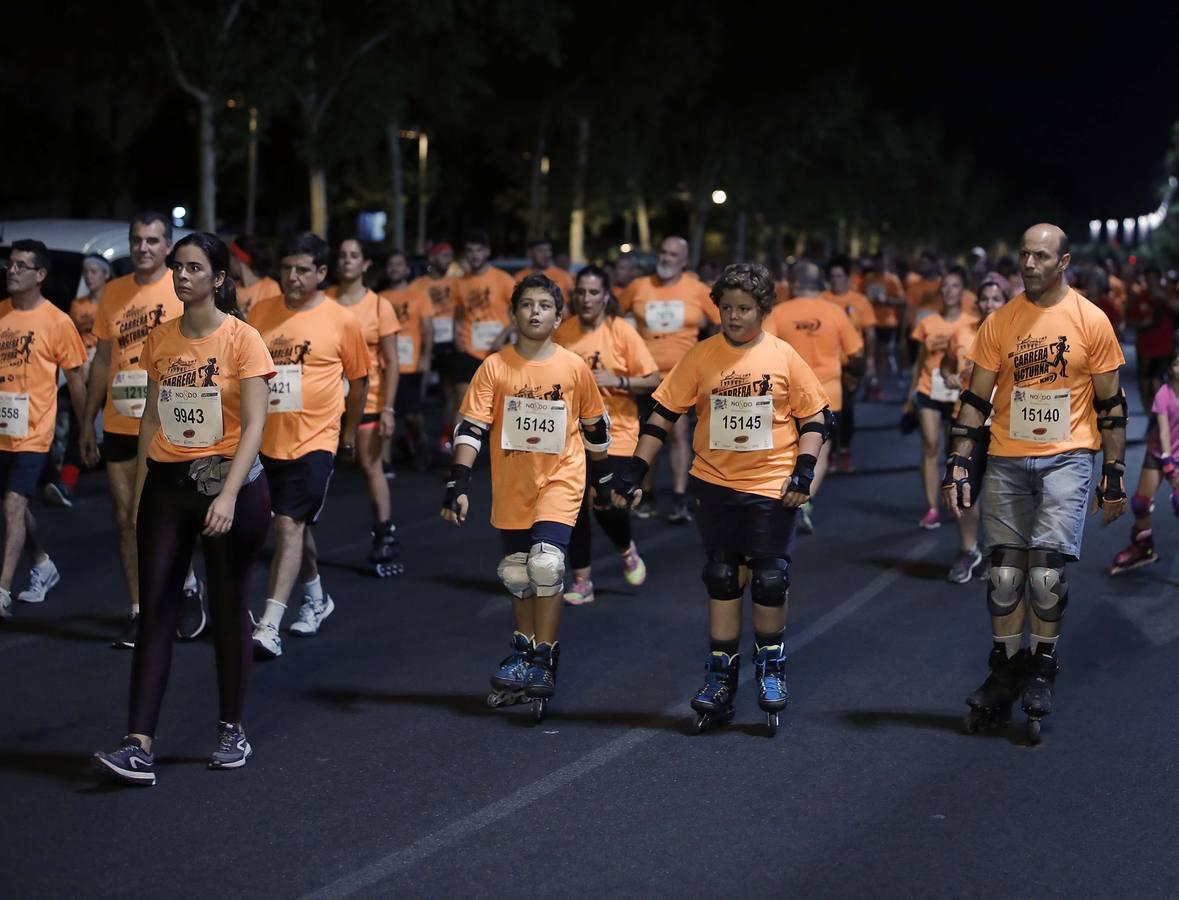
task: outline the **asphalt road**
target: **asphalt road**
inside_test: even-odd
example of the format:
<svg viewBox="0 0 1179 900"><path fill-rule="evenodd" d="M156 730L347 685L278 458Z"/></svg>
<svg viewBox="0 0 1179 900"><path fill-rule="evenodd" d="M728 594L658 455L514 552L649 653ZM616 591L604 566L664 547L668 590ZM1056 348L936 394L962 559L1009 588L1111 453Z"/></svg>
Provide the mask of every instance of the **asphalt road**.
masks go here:
<svg viewBox="0 0 1179 900"><path fill-rule="evenodd" d="M125 611L110 509L99 474L88 476L74 510L37 509L63 580L43 606L18 605L16 617L0 625L0 664L5 686L0 728L3 896L345 897L427 896L1174 897L1179 880L1178 722L1167 713L1175 695L1179 526L1162 500L1156 532L1163 563L1111 580L1104 572L1130 527L1089 522L1083 560L1069 568L1071 598L1060 648L1057 713L1046 721L1042 746L1025 745L1022 714L996 735L962 735L963 697L983 679L990 642L983 584L951 585L943 578L957 549L956 528L919 531L918 439L897 434L894 406L861 405L855 473L832 477L818 502L816 535L798 541L789 628L791 702L777 737L767 737L747 664L732 725L694 737L688 701L700 684L707 645L699 543L695 528L642 521L636 533L651 576L642 589L629 589L599 532L596 605L565 610L559 690L544 724L535 725L527 707L486 708L487 677L506 651L512 625L495 573L499 544L487 521L487 472L479 474L473 520L460 532L436 519L441 473L400 475L392 488L408 574L383 581L364 574L368 508L356 473L340 473L318 532L335 613L314 640L287 639L281 660L255 665L245 727L257 754L242 771L207 772L217 715L212 646L204 640L178 647L157 741L158 787L113 787L90 770L89 753L113 746L124 730L130 655L108 647ZM1132 485L1142 458L1140 444L1128 453ZM264 601L261 565L255 607Z"/></svg>

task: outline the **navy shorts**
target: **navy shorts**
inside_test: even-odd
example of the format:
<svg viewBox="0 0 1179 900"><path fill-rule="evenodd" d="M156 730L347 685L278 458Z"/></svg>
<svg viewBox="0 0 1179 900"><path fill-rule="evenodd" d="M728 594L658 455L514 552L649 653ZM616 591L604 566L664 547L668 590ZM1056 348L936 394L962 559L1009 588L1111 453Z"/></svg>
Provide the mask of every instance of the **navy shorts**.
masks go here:
<svg viewBox="0 0 1179 900"><path fill-rule="evenodd" d="M538 521L530 529L512 530L500 530L502 550L504 557L516 553L528 553L535 543L544 542L559 547L563 553L567 553L573 529L573 526L551 521Z"/></svg>
<svg viewBox="0 0 1179 900"><path fill-rule="evenodd" d="M694 515L707 553L721 552L737 554L748 560L763 558L789 558L795 532L797 510L784 506L781 500L738 491L704 481L692 476L689 487L695 507Z"/></svg>
<svg viewBox="0 0 1179 900"><path fill-rule="evenodd" d="M138 435L125 435L106 431L103 436L102 453L104 461L112 463L122 463L136 460L138 452Z"/></svg>
<svg viewBox="0 0 1179 900"><path fill-rule="evenodd" d="M36 495L41 473L47 458L48 452L0 451L0 482L3 486L3 491L27 497Z"/></svg>
<svg viewBox="0 0 1179 900"><path fill-rule="evenodd" d="M334 455L326 451L318 450L292 460L280 460L265 456L260 456L270 487L272 509L274 513L311 524L316 522L323 508L334 467Z"/></svg>
<svg viewBox="0 0 1179 900"><path fill-rule="evenodd" d="M422 407L422 389L423 373L419 372L400 374L394 407L398 416L420 414Z"/></svg>

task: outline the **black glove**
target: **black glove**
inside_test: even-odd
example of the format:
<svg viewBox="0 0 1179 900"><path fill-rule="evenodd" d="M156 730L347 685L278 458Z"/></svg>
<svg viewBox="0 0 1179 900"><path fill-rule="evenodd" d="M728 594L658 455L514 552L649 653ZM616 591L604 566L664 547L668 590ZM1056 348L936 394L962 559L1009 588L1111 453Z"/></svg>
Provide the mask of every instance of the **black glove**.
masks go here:
<svg viewBox="0 0 1179 900"><path fill-rule="evenodd" d="M594 490L593 497L593 505L595 509L604 510L611 508L613 504L615 473L608 459L596 461L591 458L589 462L589 471L590 483Z"/></svg>
<svg viewBox="0 0 1179 900"><path fill-rule="evenodd" d="M623 498L629 506L632 503L636 492L640 489L643 480L649 470L649 463L635 455L627 459L622 460L614 474L612 485L613 493Z"/></svg>
<svg viewBox="0 0 1179 900"><path fill-rule="evenodd" d="M963 486L970 484L969 472L972 460L957 454L951 454L947 459L947 463L943 479L942 487L956 487L956 503L959 508L963 508L964 498ZM959 479L953 478L953 470L956 466L967 470L967 476ZM972 504L978 500L974 495L974 487L971 483Z"/></svg>
<svg viewBox="0 0 1179 900"><path fill-rule="evenodd" d="M789 483L787 493L798 493L809 496L811 487L814 477L814 468L817 462L816 456L809 454L800 454L797 458L792 476Z"/></svg>
<svg viewBox="0 0 1179 900"><path fill-rule="evenodd" d="M472 471L468 465L455 464L452 468L446 486L446 491L442 505L443 510L447 510L457 513L458 509L457 499L461 496L467 495Z"/></svg>
<svg viewBox="0 0 1179 900"><path fill-rule="evenodd" d="M1105 462L1102 469L1103 479L1103 485L1099 485L1097 493L1097 501L1099 508L1106 501L1124 501L1127 497L1124 489L1123 478L1125 467L1122 461Z"/></svg>

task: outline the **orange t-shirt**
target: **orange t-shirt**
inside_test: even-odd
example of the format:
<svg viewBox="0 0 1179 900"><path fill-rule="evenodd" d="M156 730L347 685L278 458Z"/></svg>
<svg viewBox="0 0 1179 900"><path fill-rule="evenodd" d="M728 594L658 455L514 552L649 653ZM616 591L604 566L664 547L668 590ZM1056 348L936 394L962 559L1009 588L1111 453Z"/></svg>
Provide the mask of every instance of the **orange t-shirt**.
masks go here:
<svg viewBox="0 0 1179 900"><path fill-rule="evenodd" d="M150 379L158 382L162 397L163 391L216 385L221 391L223 438L208 447L187 447L172 443L162 426L156 433L148 451L149 458L164 462L183 462L213 456L233 458L241 438L241 380L253 377L271 378L275 373L273 362L262 338L255 329L234 316L227 316L219 328L202 339L189 339L180 332L180 319L172 320L154 331L144 343L142 361Z"/></svg>
<svg viewBox="0 0 1179 900"><path fill-rule="evenodd" d="M1097 428L1092 375L1116 371L1125 361L1118 339L1105 314L1071 288L1061 302L1049 309L1040 309L1022 292L984 321L967 357L987 371L998 372L989 454L1002 457L1048 457L1075 449L1099 450L1100 436ZM1009 436L1014 390L1069 391L1069 439L1055 442L1018 439Z"/></svg>
<svg viewBox="0 0 1179 900"><path fill-rule="evenodd" d="M248 317L250 310L260 300L267 299L281 294L281 287L275 280L267 276L263 276L249 286L238 286L236 292L238 306L243 315Z"/></svg>
<svg viewBox="0 0 1179 900"><path fill-rule="evenodd" d="M398 337L398 350L399 370L401 374L411 374L419 371L423 341L423 322L433 317L433 306L430 298L424 290L416 289L412 285L407 288L382 292L381 296L391 304L401 327Z"/></svg>
<svg viewBox="0 0 1179 900"><path fill-rule="evenodd" d="M580 420L599 417L605 412L601 396L585 362L577 354L558 346L553 355L544 361L525 360L511 344L498 352L486 358L475 374L459 409L463 416L491 427L488 442L491 456L492 496L491 522L494 527L506 530L530 529L537 521L552 521L574 526L582 504L586 477L586 454L580 434ZM565 400L565 439L561 453L545 453L502 449L504 416L515 415L510 398Z"/></svg>
<svg viewBox="0 0 1179 900"><path fill-rule="evenodd" d="M759 339L743 347L733 347L721 333L699 342L680 361L653 394L654 400L673 412L686 412L695 405L698 418L693 437L695 456L690 473L702 480L741 492L778 499L782 486L792 474L798 450L798 428L795 420L811 417L829 405L829 399L818 379L792 345L764 332ZM752 398L772 396L772 449L744 451L711 449L711 414L716 397Z"/></svg>
<svg viewBox="0 0 1179 900"><path fill-rule="evenodd" d="M511 325L511 297L515 283L509 274L493 266L480 275L469 274L457 280L452 290L455 305L456 349L478 359L485 359L490 351L490 346L502 331Z"/></svg>
<svg viewBox="0 0 1179 900"><path fill-rule="evenodd" d="M370 415L379 413L384 405L383 390L383 379L384 365L380 350L380 346L383 339L400 331L400 324L391 304L369 289L358 303L348 306L339 304L354 314L361 327L368 352L369 376L366 401L363 412ZM324 292L335 301L338 289L333 287Z"/></svg>
<svg viewBox="0 0 1179 900"><path fill-rule="evenodd" d="M0 450L11 452L47 452L52 444L57 414L58 369L71 370L86 364L87 355L74 322L48 299L43 299L35 308L28 310L14 309L11 299L0 302L0 381L3 385L0 395L10 395L0 407ZM16 399L27 395L27 401Z"/></svg>
<svg viewBox="0 0 1179 900"><path fill-rule="evenodd" d="M844 360L863 350L863 339L845 312L838 306L818 297L798 297L775 307L764 321L763 328L766 332L787 342L797 351L821 383L830 401L831 411L836 412L842 411L842 367Z"/></svg>
<svg viewBox="0 0 1179 900"><path fill-rule="evenodd" d="M873 272L862 276L862 291L869 299L873 306L877 328L894 328L899 326L898 310L899 304L885 302L886 298L898 301L904 299L904 290L900 279L893 273L880 274Z"/></svg>
<svg viewBox="0 0 1179 900"><path fill-rule="evenodd" d="M569 307L571 295L575 286L573 276L567 271L555 266L550 266L540 271L556 283L563 293L565 308ZM528 267L517 272L514 280L517 284L529 275L537 271L534 267Z"/></svg>
<svg viewBox="0 0 1179 900"><path fill-rule="evenodd" d="M325 297L313 309L298 311L288 309L282 296L262 300L252 308L249 323L261 334L276 366L298 367L298 371L289 375L280 370L271 385L270 407L274 407L285 399L273 391L281 385L283 393L292 392L297 382L300 409L269 413L261 452L270 458L291 460L317 450L325 450L335 454L339 440L340 421L345 405L341 379L355 380L368 374L369 357L360 323L350 310Z"/></svg>
<svg viewBox="0 0 1179 900"><path fill-rule="evenodd" d="M963 312L974 317L978 318L977 301L977 295L972 291L964 288L961 299L961 308Z"/></svg>
<svg viewBox="0 0 1179 900"><path fill-rule="evenodd" d="M787 300L791 299L791 291L789 281L774 281L774 302L775 306L779 305Z"/></svg>
<svg viewBox="0 0 1179 900"><path fill-rule="evenodd" d="M964 328L971 330L977 327L977 319L962 313L953 321L948 321L939 313L931 313L918 322L911 335L912 339L922 344L925 348L923 367L918 377L916 389L919 393L930 395L932 388L933 371L940 368L944 354L950 350L955 333Z"/></svg>
<svg viewBox="0 0 1179 900"><path fill-rule="evenodd" d="M80 296L72 301L69 310L69 316L76 326L85 348L89 350L97 345L98 339L93 333L93 329L99 303L87 296Z"/></svg>
<svg viewBox="0 0 1179 900"><path fill-rule="evenodd" d="M684 273L674 284L663 284L654 276L645 276L635 279L623 293L620 302L621 311L633 313L640 335L646 343L661 373L666 374L699 340L700 327L707 321L715 325L721 324L719 312L710 295L709 287L688 273Z"/></svg>
<svg viewBox="0 0 1179 900"><path fill-rule="evenodd" d="M940 279L923 279L919 277L910 281L905 292L906 303L909 310L910 321L914 321L931 313L939 313L942 309L942 301L940 291Z"/></svg>
<svg viewBox="0 0 1179 900"><path fill-rule="evenodd" d="M855 291L849 291L842 295L836 295L829 291L821 293L820 298L841 307L851 320L853 324L862 335L865 328L875 327L875 313L872 305L866 296Z"/></svg>
<svg viewBox="0 0 1179 900"><path fill-rule="evenodd" d="M428 274L419 277L410 283L409 288L424 291L430 299L433 309L434 340L436 344L452 343L454 339L454 309L457 279L446 276L435 279Z"/></svg>
<svg viewBox="0 0 1179 900"><path fill-rule="evenodd" d="M107 284L100 299L93 332L97 339L111 341L111 354L107 388L107 398L103 413L103 431L125 435L138 435L140 418L120 414L116 409L111 389L119 373L129 370L142 370L140 356L144 340L159 325L182 314L183 306L175 294L171 273L165 271L162 277L147 285L136 284L133 273L117 278Z"/></svg>
<svg viewBox="0 0 1179 900"><path fill-rule="evenodd" d="M640 378L656 373L658 368L647 347L635 329L621 317L607 316L601 325L593 331L585 331L577 318L570 318L560 325L554 336L555 342L579 355L592 371L601 369L616 375L631 378ZM612 440L608 453L612 456L631 456L638 443L640 425L638 409L634 396L630 391L606 387L599 387L611 422L610 432Z"/></svg>

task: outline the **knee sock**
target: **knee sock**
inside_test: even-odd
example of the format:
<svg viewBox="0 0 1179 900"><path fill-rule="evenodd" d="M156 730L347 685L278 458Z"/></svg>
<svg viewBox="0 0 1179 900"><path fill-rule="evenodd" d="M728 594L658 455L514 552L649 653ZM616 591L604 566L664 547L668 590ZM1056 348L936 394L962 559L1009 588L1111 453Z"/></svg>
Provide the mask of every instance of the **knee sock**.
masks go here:
<svg viewBox="0 0 1179 900"><path fill-rule="evenodd" d="M710 638L710 648L713 653L721 652L731 656L738 654L741 640L737 639L727 641Z"/></svg>
<svg viewBox="0 0 1179 900"><path fill-rule="evenodd" d="M784 644L784 627L781 631L771 634L764 634L759 632L755 632L755 644L758 648Z"/></svg>

